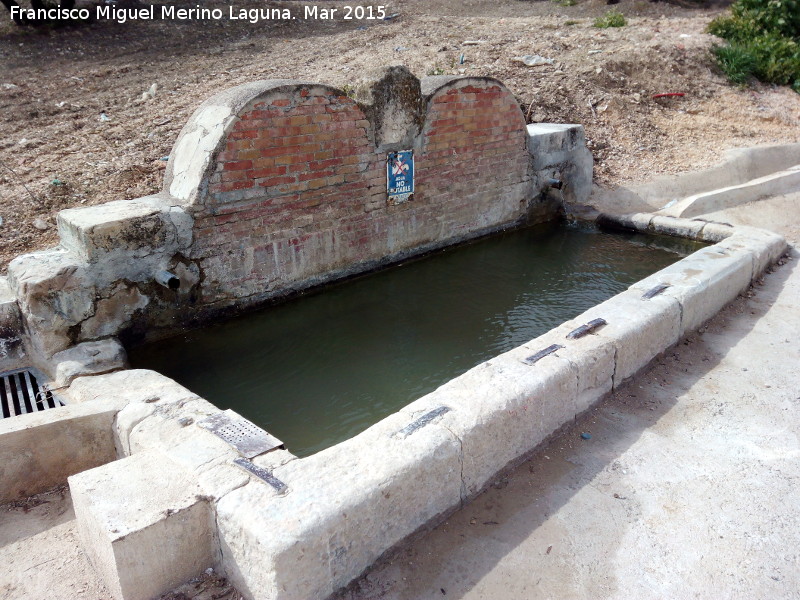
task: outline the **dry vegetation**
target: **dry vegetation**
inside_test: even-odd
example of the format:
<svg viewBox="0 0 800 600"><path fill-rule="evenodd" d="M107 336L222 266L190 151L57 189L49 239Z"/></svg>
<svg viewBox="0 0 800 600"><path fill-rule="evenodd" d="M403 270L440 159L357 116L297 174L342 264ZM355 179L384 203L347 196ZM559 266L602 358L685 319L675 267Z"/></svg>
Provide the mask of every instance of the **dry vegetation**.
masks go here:
<svg viewBox="0 0 800 600"><path fill-rule="evenodd" d="M694 9L637 0L622 0L617 6L629 23L623 28L596 29L591 23L609 8L600 0L581 0L573 7L546 0L389 0L387 14L400 13L397 19L375 22L279 22L255 25L238 22L103 22L59 28L17 28L5 19L0 25L0 269L18 253L56 243L55 214L62 208L136 197L159 190L166 157L183 123L204 98L226 87L257 79L284 78L320 81L340 86L352 85L366 68L388 64L405 64L419 75L460 72L498 77L515 93L529 121L584 123L596 161L595 178L600 185L648 179L657 174L699 168L718 161L726 148L800 141L800 96L787 88L761 87L743 89L732 87L715 66L708 50L716 39L704 33L707 24L720 9ZM526 67L513 58L531 53L554 59L553 65ZM654 93L684 92L686 96L652 99ZM157 84L155 97L143 102L142 93Z"/></svg>

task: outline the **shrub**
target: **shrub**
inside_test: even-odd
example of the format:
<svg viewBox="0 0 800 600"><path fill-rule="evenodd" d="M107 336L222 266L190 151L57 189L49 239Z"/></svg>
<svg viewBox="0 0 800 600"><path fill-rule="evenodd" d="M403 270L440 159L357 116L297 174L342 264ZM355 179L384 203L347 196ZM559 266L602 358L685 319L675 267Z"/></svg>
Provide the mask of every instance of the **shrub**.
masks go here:
<svg viewBox="0 0 800 600"><path fill-rule="evenodd" d="M614 10L610 10L600 17L597 17L593 23L594 27L600 28L619 27L626 26L627 22L624 16L621 12Z"/></svg>
<svg viewBox="0 0 800 600"><path fill-rule="evenodd" d="M791 86L800 93L800 0L738 0L731 8L731 15L715 18L708 27L709 32L729 42L727 46L715 46L712 50L720 67L732 82L742 85L751 77L770 83Z"/></svg>

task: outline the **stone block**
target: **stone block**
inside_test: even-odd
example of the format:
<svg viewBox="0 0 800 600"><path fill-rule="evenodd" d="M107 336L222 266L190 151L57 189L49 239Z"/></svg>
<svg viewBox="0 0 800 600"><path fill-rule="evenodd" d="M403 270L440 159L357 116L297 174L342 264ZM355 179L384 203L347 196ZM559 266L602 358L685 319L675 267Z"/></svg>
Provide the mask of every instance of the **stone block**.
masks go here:
<svg viewBox="0 0 800 600"><path fill-rule="evenodd" d="M216 554L212 511L195 478L162 453L150 450L70 477L69 482L80 539L84 550L114 598L118 600L150 600L192 578L213 565Z"/></svg>
<svg viewBox="0 0 800 600"><path fill-rule="evenodd" d="M752 255L744 249L726 250L719 244L702 249L631 286L630 291L640 295L658 285L665 284L670 286L658 296L644 303L648 303L661 298L674 298L680 305L681 311L680 336L698 328L749 286L752 278Z"/></svg>
<svg viewBox="0 0 800 600"><path fill-rule="evenodd" d="M69 386L75 378L88 375L94 375L122 369L127 366L127 356L123 347L117 339L107 339L102 341L82 343L53 355L51 364L55 365L55 383L57 387Z"/></svg>
<svg viewBox="0 0 800 600"><path fill-rule="evenodd" d="M704 228L705 222L666 216L656 215L650 220L650 229L655 232L660 234L693 239L697 239L701 236L701 232Z"/></svg>
<svg viewBox="0 0 800 600"><path fill-rule="evenodd" d="M192 217L181 208L173 205L174 201L165 195L154 195L130 200L109 202L103 205L62 210L58 215L58 226L62 245L82 260L94 265L93 276L102 285L108 285L120 279L135 281L150 281L158 264L167 262L175 252L188 248L192 238Z"/></svg>
<svg viewBox="0 0 800 600"><path fill-rule="evenodd" d="M614 388L645 366L656 356L677 342L681 331L681 307L678 301L674 298L661 295L646 301L642 299L642 292L637 290L628 290L588 310L575 318L573 322L583 324L598 318L604 319L607 324L592 334L613 344L616 351L614 377Z"/></svg>
<svg viewBox="0 0 800 600"><path fill-rule="evenodd" d="M68 405L0 420L0 503L27 497L66 482L69 475L113 461L117 456L112 431L112 424L119 405L114 402L95 402L78 405Z"/></svg>
<svg viewBox="0 0 800 600"><path fill-rule="evenodd" d="M94 315L95 285L83 262L63 248L49 250L22 255L12 260L8 269L10 286L16 296L24 318L27 322L33 350L46 359L70 345L69 328Z"/></svg>
<svg viewBox="0 0 800 600"><path fill-rule="evenodd" d="M425 407L446 406L453 409L441 417L441 426L452 432L460 440L462 451L462 495L464 500L475 495L502 469L524 456L560 427L574 419L576 413L577 379L576 371L569 362L551 355L529 366L521 361L535 352L522 347L485 362L439 388L434 392L414 403L404 410L422 411Z"/></svg>
<svg viewBox="0 0 800 600"><path fill-rule="evenodd" d="M134 313L145 308L149 303L150 299L139 291L135 286L118 283L110 291L106 292L109 296L100 298L95 304L95 314L81 323L81 339L89 340L114 335L127 324Z"/></svg>
<svg viewBox="0 0 800 600"><path fill-rule="evenodd" d="M736 227L734 235L730 236L718 244L719 247L734 252L738 250L749 251L753 256L753 268L752 279L756 279L772 264L776 262L787 250L788 246L785 239L779 234L762 229L750 227Z"/></svg>
<svg viewBox="0 0 800 600"><path fill-rule="evenodd" d="M543 168L553 163L550 157L555 156L561 156L561 153L568 153L574 150L585 146L585 137L583 125L573 124L536 123L527 125L528 143L528 149L534 157L534 169Z"/></svg>
<svg viewBox="0 0 800 600"><path fill-rule="evenodd" d="M613 388L613 377L616 366L616 348L612 339L591 334L575 339L568 339L567 334L586 323L573 320L567 322L534 340L525 344L524 347L533 353L552 344L565 346L555 352L553 356L568 362L576 372L577 380L576 405L576 416L589 409Z"/></svg>
<svg viewBox="0 0 800 600"><path fill-rule="evenodd" d="M701 239L706 242L715 243L719 242L733 235L735 231L734 227L728 224L712 222L706 222L701 232L700 240Z"/></svg>
<svg viewBox="0 0 800 600"><path fill-rule="evenodd" d="M25 356L23 344L23 327L21 313L15 296L8 282L8 277L0 277L0 362L6 361L11 364Z"/></svg>
<svg viewBox="0 0 800 600"><path fill-rule="evenodd" d="M394 414L354 438L306 458L293 460L275 469L272 474L288 486L289 492L281 496L266 483L256 479L224 496L216 506L224 570L242 592L249 597L277 600L306 600L310 598L324 598L356 577L387 549L459 502L461 484L458 440L447 430L429 424L406 436L397 434L408 422L408 415Z"/></svg>
<svg viewBox="0 0 800 600"><path fill-rule="evenodd" d="M632 213L620 215L604 214L597 216L597 222L599 226L614 229L624 229L636 231L645 232L649 230L650 223L654 216L652 213Z"/></svg>
<svg viewBox="0 0 800 600"><path fill-rule="evenodd" d="M101 375L81 377L74 380L68 389L63 392L75 403L113 400L120 403L119 413L115 419L113 431L116 442L123 456L131 454L130 436L133 429L149 416L156 412L173 416L180 411L181 407L193 401L199 400L198 396L171 379L155 371L132 369Z"/></svg>

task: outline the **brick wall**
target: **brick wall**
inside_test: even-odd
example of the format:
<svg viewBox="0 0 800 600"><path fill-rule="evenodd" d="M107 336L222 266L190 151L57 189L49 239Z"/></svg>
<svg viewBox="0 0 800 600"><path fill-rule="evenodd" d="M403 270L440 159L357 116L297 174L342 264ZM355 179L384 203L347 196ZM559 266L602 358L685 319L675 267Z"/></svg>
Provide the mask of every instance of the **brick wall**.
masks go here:
<svg viewBox="0 0 800 600"><path fill-rule="evenodd" d="M192 259L198 261L203 277L200 288L200 304L226 303L243 298L256 300L342 272L353 272L387 258L455 241L509 223L524 215L530 195L530 164L523 116L512 95L493 79L457 79L420 101L424 115L424 130L414 138L416 179L414 199L397 206L386 202L386 148L376 149L372 125L356 102L336 89L318 85L283 86L253 98L228 126L208 175L207 191L196 208Z"/></svg>

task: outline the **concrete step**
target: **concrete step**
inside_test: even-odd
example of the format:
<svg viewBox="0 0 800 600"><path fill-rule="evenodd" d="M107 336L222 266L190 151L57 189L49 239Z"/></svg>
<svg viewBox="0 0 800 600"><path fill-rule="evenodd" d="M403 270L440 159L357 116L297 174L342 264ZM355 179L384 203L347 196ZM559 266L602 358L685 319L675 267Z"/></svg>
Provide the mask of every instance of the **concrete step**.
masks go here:
<svg viewBox="0 0 800 600"><path fill-rule="evenodd" d="M656 214L678 217L692 217L711 212L722 210L764 198L793 192L800 191L800 163L790 168L748 181L742 184L718 189L689 196L679 201L669 204L660 210Z"/></svg>

